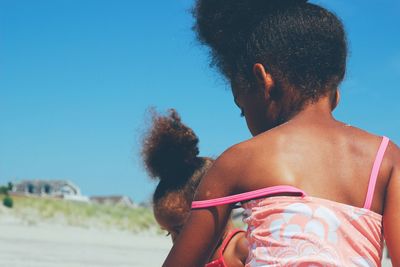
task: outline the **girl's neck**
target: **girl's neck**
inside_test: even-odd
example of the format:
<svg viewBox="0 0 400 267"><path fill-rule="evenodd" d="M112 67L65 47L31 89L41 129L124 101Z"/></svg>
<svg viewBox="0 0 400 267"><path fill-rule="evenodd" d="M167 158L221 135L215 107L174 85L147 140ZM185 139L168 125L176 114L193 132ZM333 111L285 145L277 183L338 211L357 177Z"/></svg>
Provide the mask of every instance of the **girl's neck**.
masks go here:
<svg viewBox="0 0 400 267"><path fill-rule="evenodd" d="M324 123L328 122L332 122L336 121L332 114L332 104L330 98L327 96L320 99L316 102L306 105L301 111L291 118L288 122L299 124L312 122L317 123L324 122Z"/></svg>

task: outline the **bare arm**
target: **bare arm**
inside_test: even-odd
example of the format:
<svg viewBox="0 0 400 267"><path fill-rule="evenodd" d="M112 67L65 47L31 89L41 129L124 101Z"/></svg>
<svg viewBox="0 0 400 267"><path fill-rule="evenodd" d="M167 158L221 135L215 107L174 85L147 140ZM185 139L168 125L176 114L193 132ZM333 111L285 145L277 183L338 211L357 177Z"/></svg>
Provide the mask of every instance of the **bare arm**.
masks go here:
<svg viewBox="0 0 400 267"><path fill-rule="evenodd" d="M390 180L387 189L384 211L383 218L384 233L386 242L392 261L393 266L400 266L400 210L399 206L400 200L400 149L393 145L395 148L395 161L394 166L392 170Z"/></svg>
<svg viewBox="0 0 400 267"><path fill-rule="evenodd" d="M175 267L180 266L184 267L203 266L206 264L220 239L230 215L232 207L231 205L225 205L204 209L197 209L192 211L183 229L171 250L163 265L166 267ZM195 200L203 200L216 198L226 196L234 193L234 186L237 175L237 168L238 164L235 164L235 158L234 154L228 150L216 161L211 169L203 179L196 194Z"/></svg>

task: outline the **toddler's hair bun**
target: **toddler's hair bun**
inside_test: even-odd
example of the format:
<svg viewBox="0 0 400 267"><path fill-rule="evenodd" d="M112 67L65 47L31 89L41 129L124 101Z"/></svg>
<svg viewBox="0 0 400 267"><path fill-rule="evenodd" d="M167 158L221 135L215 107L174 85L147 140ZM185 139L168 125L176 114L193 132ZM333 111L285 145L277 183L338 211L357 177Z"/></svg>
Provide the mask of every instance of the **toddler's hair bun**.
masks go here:
<svg viewBox="0 0 400 267"><path fill-rule="evenodd" d="M152 125L145 137L143 142L142 157L147 171L150 177L160 179L161 182L165 182L171 185L179 185L185 183L190 177L198 166L202 161L198 156L199 152L198 145L199 140L192 129L183 124L179 115L176 110L170 109L167 115L163 116L158 114L152 108Z"/></svg>

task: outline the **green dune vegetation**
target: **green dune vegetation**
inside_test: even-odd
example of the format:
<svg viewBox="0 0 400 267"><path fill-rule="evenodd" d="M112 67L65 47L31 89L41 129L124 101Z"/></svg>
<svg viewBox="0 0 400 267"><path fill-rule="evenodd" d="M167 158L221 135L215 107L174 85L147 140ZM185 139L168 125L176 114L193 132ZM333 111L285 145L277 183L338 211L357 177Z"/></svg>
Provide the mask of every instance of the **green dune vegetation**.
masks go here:
<svg viewBox="0 0 400 267"><path fill-rule="evenodd" d="M152 213L151 209L141 207L135 208L120 206L114 206L80 202L62 200L53 198L33 197L12 195L13 205L12 209L0 209L0 213L5 213L15 219L28 224L51 223L88 228L94 227L100 229L129 231L132 232L141 232L146 231L159 232L158 228ZM0 200L6 196L2 194Z"/></svg>

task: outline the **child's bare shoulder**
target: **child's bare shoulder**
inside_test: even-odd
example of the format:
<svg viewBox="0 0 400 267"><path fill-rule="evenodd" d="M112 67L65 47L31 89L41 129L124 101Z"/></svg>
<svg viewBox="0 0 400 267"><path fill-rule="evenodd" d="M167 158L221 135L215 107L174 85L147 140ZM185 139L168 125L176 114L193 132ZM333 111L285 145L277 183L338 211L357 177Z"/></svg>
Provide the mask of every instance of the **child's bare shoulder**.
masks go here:
<svg viewBox="0 0 400 267"><path fill-rule="evenodd" d="M370 146L372 149L376 149L377 144L381 144L383 136L373 134L364 130L357 128L352 126L350 129L350 135L354 137L352 138L358 142L353 143L357 143L361 146L366 147ZM385 154L385 157L390 159L394 159L394 157L398 157L398 155L400 151L399 147L393 141L389 139L389 144Z"/></svg>
<svg viewBox="0 0 400 267"><path fill-rule="evenodd" d="M232 146L225 150L215 161L213 165L207 174L206 180L217 180L224 184L228 187L232 186L232 188L236 186L238 181L244 177L247 170L252 163L257 160L257 142L254 142L254 138L250 139Z"/></svg>
<svg viewBox="0 0 400 267"><path fill-rule="evenodd" d="M354 149L359 151L363 151L370 154L376 154L378 148L382 141L383 136L376 135L355 127L350 127L349 131L351 135L353 140L352 144ZM396 145L394 141L390 140L389 139L389 143L385 152L383 160L381 169L385 173L390 174L396 169L400 171L400 148Z"/></svg>
<svg viewBox="0 0 400 267"><path fill-rule="evenodd" d="M392 162L393 168L400 172L400 150L399 146L392 141L390 141L387 152L390 161Z"/></svg>
<svg viewBox="0 0 400 267"><path fill-rule="evenodd" d="M201 200L210 199L227 196L236 193L238 182L243 178L243 171L247 168L243 168L246 158L248 159L250 154L249 143L246 141L241 143L234 145L223 152L215 161L210 169L202 180L199 186L199 189L196 194L195 200Z"/></svg>
<svg viewBox="0 0 400 267"><path fill-rule="evenodd" d="M218 157L217 162L223 163L223 165L229 167L236 166L244 161L248 161L247 162L257 156L261 147L262 142L259 137L255 137L239 143L232 146L226 150Z"/></svg>
<svg viewBox="0 0 400 267"><path fill-rule="evenodd" d="M240 165L243 161L247 159L247 160L251 158L254 153L254 147L253 143L248 140L237 144L230 147L223 152L216 160L213 166L213 169L217 169L234 173L239 175L238 171L240 171Z"/></svg>

